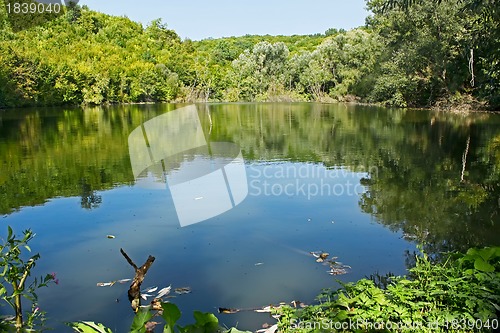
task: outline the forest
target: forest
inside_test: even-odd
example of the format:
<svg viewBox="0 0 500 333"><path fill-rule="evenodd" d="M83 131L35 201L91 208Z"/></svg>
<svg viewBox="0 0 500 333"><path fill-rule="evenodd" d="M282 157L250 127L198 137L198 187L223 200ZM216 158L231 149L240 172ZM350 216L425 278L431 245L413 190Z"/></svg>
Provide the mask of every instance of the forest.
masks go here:
<svg viewBox="0 0 500 333"><path fill-rule="evenodd" d="M291 101L358 102L400 107L424 107L482 109L498 110L500 105L500 7L497 0L367 0L366 5L371 13L364 26L347 31L332 29L314 35L274 36L244 36L194 41L181 38L159 18L146 26L124 17L109 16L78 5L68 7L65 14L43 23L17 32L8 19L5 3L0 2L0 108L57 105L96 105L117 103L223 101Z"/></svg>

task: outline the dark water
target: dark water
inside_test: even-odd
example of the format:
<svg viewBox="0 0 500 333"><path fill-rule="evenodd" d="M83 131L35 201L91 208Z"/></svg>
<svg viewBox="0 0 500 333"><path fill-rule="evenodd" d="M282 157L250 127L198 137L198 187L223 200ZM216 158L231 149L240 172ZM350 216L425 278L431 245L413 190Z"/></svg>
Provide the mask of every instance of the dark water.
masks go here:
<svg viewBox="0 0 500 333"><path fill-rule="evenodd" d="M182 309L185 323L189 322L193 310L216 312L218 307L251 308L295 300L311 303L322 288L337 286L335 280L352 281L377 273L403 274L417 243L424 242L426 250L433 254L475 246L500 245L500 115L490 114L457 115L418 110L396 110L359 106L308 104L227 104L203 105L175 111L185 105L160 105L83 109L6 110L0 113L0 237L5 238L8 224L19 234L28 227L37 232L31 248L42 255L34 275L56 272L60 283L39 291L40 305L57 331L68 331L60 322L83 320L102 322L117 332L125 332L133 317L126 295L127 284L97 288L96 283L133 277L132 269L118 251L121 247L140 265L151 255L157 257L142 286L190 287L193 292L170 299ZM242 313L235 315L219 315L221 323L251 330L274 320L265 314ZM350 268L346 275L328 275L329 267L316 262L310 251L326 251ZM0 311L9 313L5 305Z"/></svg>

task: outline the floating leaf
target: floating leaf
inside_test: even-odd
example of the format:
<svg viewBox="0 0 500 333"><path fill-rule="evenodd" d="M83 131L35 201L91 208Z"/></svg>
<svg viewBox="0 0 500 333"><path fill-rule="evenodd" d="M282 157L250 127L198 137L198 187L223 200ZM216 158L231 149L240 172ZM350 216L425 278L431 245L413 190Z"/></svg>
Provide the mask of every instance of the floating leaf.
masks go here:
<svg viewBox="0 0 500 333"><path fill-rule="evenodd" d="M291 305L296 308L299 307L303 308L306 307L306 304L302 302L297 300L294 300L290 302Z"/></svg>
<svg viewBox="0 0 500 333"><path fill-rule="evenodd" d="M316 258L320 258L319 257L318 251L314 252L308 252L311 254Z"/></svg>
<svg viewBox="0 0 500 333"><path fill-rule="evenodd" d="M228 314L232 314L240 312L240 309L229 308L225 308L219 307L218 310L219 313Z"/></svg>
<svg viewBox="0 0 500 333"><path fill-rule="evenodd" d="M309 252L316 258L317 258L316 262L322 262L328 258L329 254L330 253L320 251L317 251L313 252Z"/></svg>
<svg viewBox="0 0 500 333"><path fill-rule="evenodd" d="M342 264L341 262L337 262L338 257L331 257L330 259L326 259L329 257L329 253L320 251L317 251L308 253L312 254L316 259L317 257L316 262L322 263L326 265L327 263L330 267L330 271L326 271L331 275L337 275L346 274L347 272L347 268L351 268L350 266Z"/></svg>
<svg viewBox="0 0 500 333"><path fill-rule="evenodd" d="M227 314L231 314L236 313L243 311L252 311L260 313L269 313L276 309L278 309L288 304L284 302L280 302L279 305L270 305L257 308L229 308L219 307L218 310L219 313ZM291 303L296 305L295 306L298 304L298 301L294 301ZM299 306L303 307L306 306L302 303L300 303Z"/></svg>
<svg viewBox="0 0 500 333"><path fill-rule="evenodd" d="M141 293L141 298L145 300L147 300L148 297L152 297L154 295L149 294L145 294Z"/></svg>
<svg viewBox="0 0 500 333"><path fill-rule="evenodd" d="M159 288L157 287L149 287L144 289L140 292L143 293L147 293L154 292Z"/></svg>
<svg viewBox="0 0 500 333"><path fill-rule="evenodd" d="M265 306L265 307L258 309L253 310L256 312L263 313L269 313L273 311L271 310L275 307L269 306Z"/></svg>
<svg viewBox="0 0 500 333"><path fill-rule="evenodd" d="M159 298L163 297L164 296L169 294L171 290L171 286L169 286L164 288L159 291L156 297Z"/></svg>
<svg viewBox="0 0 500 333"><path fill-rule="evenodd" d="M346 270L342 268L337 268L333 267L327 272L331 275L342 275L347 273L347 270Z"/></svg>
<svg viewBox="0 0 500 333"><path fill-rule="evenodd" d="M272 325L271 327L262 329L255 331L258 333L275 333L277 331L278 327L278 325L276 324Z"/></svg>
<svg viewBox="0 0 500 333"><path fill-rule="evenodd" d="M124 283L131 281L131 279L120 279L122 280L118 280L107 282L98 282L97 285L99 287L103 287L112 286L117 283L123 284Z"/></svg>
<svg viewBox="0 0 500 333"><path fill-rule="evenodd" d="M183 287L179 288L175 288L174 291L178 294L187 294L191 292L191 288L189 287Z"/></svg>

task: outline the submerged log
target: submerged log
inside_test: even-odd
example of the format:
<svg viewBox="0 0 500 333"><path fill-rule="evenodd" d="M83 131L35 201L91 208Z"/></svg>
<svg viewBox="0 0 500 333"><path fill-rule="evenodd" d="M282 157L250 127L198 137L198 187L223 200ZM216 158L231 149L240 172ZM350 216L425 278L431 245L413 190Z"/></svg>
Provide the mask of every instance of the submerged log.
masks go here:
<svg viewBox="0 0 500 333"><path fill-rule="evenodd" d="M129 264L133 267L135 271L135 275L131 285L128 291L128 297L131 304L132 308L136 313L140 305L140 301L141 297L140 292L141 285L149 268L150 268L155 259L156 258L150 255L146 261L142 266L138 267L126 253L123 249L120 249L121 254L123 255Z"/></svg>

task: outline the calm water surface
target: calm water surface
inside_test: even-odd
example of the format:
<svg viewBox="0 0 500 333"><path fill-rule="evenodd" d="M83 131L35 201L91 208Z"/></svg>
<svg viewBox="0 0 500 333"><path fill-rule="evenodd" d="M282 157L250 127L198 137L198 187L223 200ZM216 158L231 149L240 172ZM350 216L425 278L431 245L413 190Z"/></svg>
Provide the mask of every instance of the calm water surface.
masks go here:
<svg viewBox="0 0 500 333"><path fill-rule="evenodd" d="M189 322L193 310L216 312L218 307L251 308L295 300L311 303L322 288L336 287L335 280L352 281L377 273L404 274L418 242L425 242L427 251L436 254L450 250L463 250L471 246L500 245L500 115L490 114L458 115L418 110L396 110L359 106L311 104L222 104L200 105L175 114L183 105L120 106L107 108L12 110L0 112L0 237L5 238L8 224L19 234L28 227L38 234L30 247L42 257L36 268L36 275L55 272L61 283L39 291L40 307L48 313L50 325L58 331L70 331L59 323L80 320L100 321L118 332L125 332L133 317L126 295L128 284L97 288L96 283L134 277L132 269L118 251L121 247L140 265L151 255L157 257L142 286L190 287L193 292L172 298ZM274 321L265 314L242 313L235 315L219 315L221 323L249 330ZM329 276L328 267L316 262L310 251L326 251L350 268L345 275Z"/></svg>

